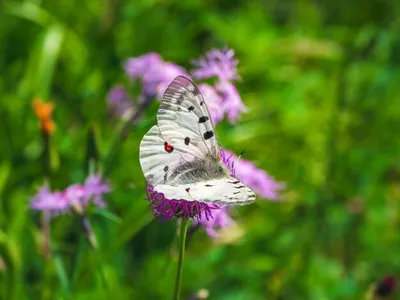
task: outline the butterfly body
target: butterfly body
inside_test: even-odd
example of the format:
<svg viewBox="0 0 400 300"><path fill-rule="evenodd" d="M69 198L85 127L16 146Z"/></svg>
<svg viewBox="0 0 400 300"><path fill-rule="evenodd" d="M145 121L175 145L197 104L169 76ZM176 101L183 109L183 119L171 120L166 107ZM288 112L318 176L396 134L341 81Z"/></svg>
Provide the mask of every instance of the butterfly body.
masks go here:
<svg viewBox="0 0 400 300"><path fill-rule="evenodd" d="M191 183L195 183L199 181L205 181L213 179L219 179L229 175L230 173L229 169L220 161L215 160L212 156L205 159L200 159L196 158L191 161L187 161L177 165L177 167L173 169L167 179L169 179L169 184L174 185L184 184Z"/></svg>
<svg viewBox="0 0 400 300"><path fill-rule="evenodd" d="M158 124L152 127L144 137L140 145L140 161L142 169L147 181L157 192L162 193L169 199L180 199L225 205L238 205L249 204L255 200L255 194L239 180L231 176L230 171L221 160L221 154L206 104L195 84L185 77L179 75L166 90L157 115Z"/></svg>

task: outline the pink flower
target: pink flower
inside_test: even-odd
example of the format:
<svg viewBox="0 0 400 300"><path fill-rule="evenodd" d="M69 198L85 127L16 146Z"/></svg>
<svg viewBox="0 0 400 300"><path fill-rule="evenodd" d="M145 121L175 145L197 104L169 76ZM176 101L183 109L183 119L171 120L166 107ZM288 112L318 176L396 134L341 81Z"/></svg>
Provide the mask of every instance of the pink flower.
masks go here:
<svg viewBox="0 0 400 300"><path fill-rule="evenodd" d="M110 191L109 185L101 180L101 178L97 175L91 174L86 180L84 184L73 184L69 186L63 191L56 191L52 192L46 184L40 188L39 192L31 199L30 209L48 212L53 216L57 215L61 213L65 213L73 209L79 213L82 213L84 209L86 209L92 199L93 204L101 208L105 206L102 200L102 196Z"/></svg>
<svg viewBox="0 0 400 300"><path fill-rule="evenodd" d="M93 174L90 174L86 179L84 185L87 194L91 196L93 202L97 207L104 208L105 204L103 200L103 195L111 191L109 184L103 181L101 177L97 175Z"/></svg>
<svg viewBox="0 0 400 300"><path fill-rule="evenodd" d="M215 238L219 237L220 235L219 231L218 230L225 228L233 224L237 223L230 217L229 212L230 208L226 207L222 207L214 212L213 213L212 218L208 219L195 220L195 221L194 225L199 224L200 224L204 227L206 232L210 237Z"/></svg>
<svg viewBox="0 0 400 300"><path fill-rule="evenodd" d="M146 190L147 197L150 204L153 209L154 216L162 221L168 221L175 217L179 219L197 219L198 221L203 220L210 220L213 215L213 211L219 210L219 206L198 201L190 201L183 199L169 199L165 197L163 193L158 193L152 186L148 184Z"/></svg>
<svg viewBox="0 0 400 300"><path fill-rule="evenodd" d="M234 161L236 176L239 179L256 193L264 198L272 200L276 200L279 198L278 191L284 187L284 184L276 181L263 170L256 167L252 162L245 160L241 158L238 160L236 156L229 151L224 150L226 156L231 157L229 161Z"/></svg>
<svg viewBox="0 0 400 300"><path fill-rule="evenodd" d="M62 213L68 211L69 207L69 204L64 196L62 192L58 191L54 192L51 192L47 184L46 184L41 187L36 195L31 199L31 203L30 207L34 210L46 211L52 213Z"/></svg>
<svg viewBox="0 0 400 300"><path fill-rule="evenodd" d="M171 62L165 62L157 53L151 53L135 58L129 58L125 64L125 72L133 79L140 79L142 83L143 93L146 96L162 95L167 87L174 78L180 75L185 75L187 77L185 69Z"/></svg>
<svg viewBox="0 0 400 300"><path fill-rule="evenodd" d="M197 68L192 73L195 78L200 79L211 78L209 77L217 76L220 81L239 79L237 72L237 66L238 62L234 56L234 52L232 49L228 50L220 50L214 49L206 53L205 57L193 62Z"/></svg>
<svg viewBox="0 0 400 300"><path fill-rule="evenodd" d="M231 82L227 81L219 81L216 86L216 90L221 94L223 101L223 110L227 115L230 122L232 123L236 122L239 117L239 114L247 110L243 103L239 94L235 86Z"/></svg>
<svg viewBox="0 0 400 300"><path fill-rule="evenodd" d="M133 79L139 78L143 78L150 68L152 68L155 66L162 65L163 61L159 54L155 53L152 52L138 57L129 58L124 65L125 72Z"/></svg>

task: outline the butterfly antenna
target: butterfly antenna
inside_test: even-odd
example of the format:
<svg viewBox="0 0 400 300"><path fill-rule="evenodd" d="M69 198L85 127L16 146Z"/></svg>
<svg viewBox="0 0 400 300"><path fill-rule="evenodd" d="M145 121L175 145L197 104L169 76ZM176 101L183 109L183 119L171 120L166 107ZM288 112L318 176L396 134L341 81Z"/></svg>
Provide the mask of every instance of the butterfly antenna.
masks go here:
<svg viewBox="0 0 400 300"><path fill-rule="evenodd" d="M236 176L235 171L235 163L236 165L239 161L244 152L245 151L242 151L235 161L232 162L232 166L231 166L233 171L233 175L234 177ZM232 155L229 157L229 160L232 156Z"/></svg>
<svg viewBox="0 0 400 300"><path fill-rule="evenodd" d="M238 163L240 160L244 152L244 149L239 155L236 160L235 162Z"/></svg>

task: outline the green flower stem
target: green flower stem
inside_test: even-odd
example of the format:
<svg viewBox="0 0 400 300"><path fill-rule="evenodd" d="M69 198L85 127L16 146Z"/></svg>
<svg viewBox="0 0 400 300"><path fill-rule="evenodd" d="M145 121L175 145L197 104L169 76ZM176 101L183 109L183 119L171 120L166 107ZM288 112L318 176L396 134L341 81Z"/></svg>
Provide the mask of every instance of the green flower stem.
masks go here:
<svg viewBox="0 0 400 300"><path fill-rule="evenodd" d="M185 250L186 236L189 223L189 221L184 219L182 219L180 231L179 249L179 253L178 266L175 284L174 296L173 299L175 300L179 300L180 298L180 291L182 274L183 268L184 254Z"/></svg>

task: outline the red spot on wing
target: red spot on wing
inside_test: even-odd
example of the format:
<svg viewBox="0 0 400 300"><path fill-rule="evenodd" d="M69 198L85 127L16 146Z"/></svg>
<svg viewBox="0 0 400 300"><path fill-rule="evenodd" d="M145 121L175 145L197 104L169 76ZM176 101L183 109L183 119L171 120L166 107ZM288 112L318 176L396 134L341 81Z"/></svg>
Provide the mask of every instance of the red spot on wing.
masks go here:
<svg viewBox="0 0 400 300"><path fill-rule="evenodd" d="M164 144L164 148L166 152L170 153L173 152L174 148L172 145L166 142Z"/></svg>
<svg viewBox="0 0 400 300"><path fill-rule="evenodd" d="M187 188L185 190L188 194L190 190L190 188Z"/></svg>

